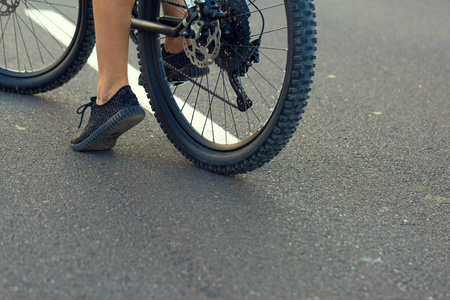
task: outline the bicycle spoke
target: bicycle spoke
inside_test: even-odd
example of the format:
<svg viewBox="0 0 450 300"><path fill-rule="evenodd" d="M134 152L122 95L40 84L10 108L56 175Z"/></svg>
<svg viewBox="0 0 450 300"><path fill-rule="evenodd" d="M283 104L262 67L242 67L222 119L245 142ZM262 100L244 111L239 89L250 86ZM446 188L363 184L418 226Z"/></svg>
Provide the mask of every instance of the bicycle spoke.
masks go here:
<svg viewBox="0 0 450 300"><path fill-rule="evenodd" d="M3 90L14 93L29 94L42 93L56 88L64 84L78 73L86 62L95 44L92 4L92 0L0 0L0 67L0 84Z"/></svg>
<svg viewBox="0 0 450 300"><path fill-rule="evenodd" d="M32 65L30 56L25 41L22 31L21 26L20 28L20 24L18 21L18 27L19 31L22 41L26 55L26 57L31 68L31 72L32 70ZM26 66L24 71L27 72L26 68Z"/></svg>
<svg viewBox="0 0 450 300"><path fill-rule="evenodd" d="M16 50L16 57L19 58L18 51L19 47L18 49L17 33L16 26L17 21L14 19L16 19L16 15L13 15L14 32L14 38ZM20 72L20 61L18 58L17 63L17 68Z"/></svg>
<svg viewBox="0 0 450 300"><path fill-rule="evenodd" d="M169 7L170 5L171 9L177 10L175 11L181 15L184 15L187 9L188 8L184 6L174 1L177 1L177 0L173 1L162 1L160 2L165 3L161 5L163 5L163 11L164 9L164 5L167 7ZM178 4L180 5L177 5Z"/></svg>
<svg viewBox="0 0 450 300"><path fill-rule="evenodd" d="M213 119L212 104L214 100L214 95L211 97L211 95L209 95L210 98L208 110L206 117L207 119L209 115L212 117L210 117L212 132L212 136L214 142L214 125L213 127L214 122ZM219 81L220 77L221 76L218 76L216 82L214 90L214 94L215 94L216 94ZM207 79L208 81L208 76ZM206 121L205 124L206 126ZM203 132L202 133L203 135Z"/></svg>
<svg viewBox="0 0 450 300"><path fill-rule="evenodd" d="M6 49L6 44L4 40L4 35L10 19L10 16L8 16L8 18L6 22L5 26L3 26L3 21L1 21L2 19L0 18L2 31L2 35L0 41L1 41L3 45L4 61L5 68L9 68L7 66Z"/></svg>
<svg viewBox="0 0 450 300"><path fill-rule="evenodd" d="M195 100L195 104L194 106L192 115L190 124L192 125L193 124L194 116L196 109L199 99L200 93L200 86L199 86L197 91L197 95ZM201 78L201 82L202 80L204 78Z"/></svg>
<svg viewBox="0 0 450 300"><path fill-rule="evenodd" d="M278 90L267 78L260 73L259 72L252 64L251 67L251 68L255 70L266 82L276 90ZM236 51L234 51L235 55L240 57L239 58L245 59L244 58L241 54ZM226 42L227 41L223 41L226 43L225 44L229 45ZM237 58L236 59L237 61Z"/></svg>
<svg viewBox="0 0 450 300"><path fill-rule="evenodd" d="M72 8L77 9L78 7L79 6L75 6L64 4L60 4L50 3L47 1L31 0L27 1L30 2L43 3L48 4L54 7L59 7L57 6L61 7Z"/></svg>
<svg viewBox="0 0 450 300"><path fill-rule="evenodd" d="M253 3L265 4L260 9L255 9L250 2L248 6L253 8L250 13L249 24L252 34L248 33L246 37L238 30L233 31L235 39L222 35L220 47L227 50L227 56L209 65L210 74L200 78L187 78L187 83L172 88L173 94L183 95L183 100L177 100L179 112L185 116L190 127L195 128L199 136L215 144L222 143L226 145L242 141L256 133L267 121L275 108L280 94L286 67L287 47L279 46L287 43L287 26L279 22L270 22L266 29L259 13L271 13L272 19L279 12L285 13L284 2L275 3L257 1ZM245 76L236 75L240 88L232 87L228 77L232 75L222 68L222 64L231 64L235 66L237 74L245 74ZM258 51L260 58L259 63L249 61L252 57L243 49L248 49L248 52ZM258 46L249 43L255 37L261 37L262 43ZM238 98L244 100L244 106L249 105L241 111L236 102ZM167 80L182 72L185 68L174 70ZM247 17L248 12L235 14L231 18ZM165 43L165 37L160 37L160 42ZM236 21L228 21L231 27ZM230 19L225 18L220 22L226 22ZM254 104L247 104L247 99ZM169 66L164 62L167 70ZM281 42L273 42L274 39ZM201 125L197 122L201 121Z"/></svg>
<svg viewBox="0 0 450 300"><path fill-rule="evenodd" d="M288 50L285 48L281 48L267 47L261 46L257 48L259 49L272 50L287 52ZM255 49L255 46L243 45L233 44L229 44L229 46L236 47L248 48L252 48Z"/></svg>
<svg viewBox="0 0 450 300"><path fill-rule="evenodd" d="M33 21L29 18L30 25L32 34L34 38L34 40L36 44L36 48L42 63L44 61L43 54L41 50L40 43L40 41L37 36L35 30Z"/></svg>
<svg viewBox="0 0 450 300"><path fill-rule="evenodd" d="M41 55L41 61L43 65L45 64L44 57L44 55L42 55L41 48L41 47L46 51L48 55L50 55L52 59L55 59L54 55L48 48L45 44L47 44L42 40L40 39L34 31L34 26L32 30L27 26L27 27L31 33L32 31L33 36L37 42L38 50ZM53 35L51 35L52 39L56 41L61 48L63 48L63 46L55 39ZM41 27L43 28L50 34L46 26L41 23ZM33 22L31 22L38 19L36 19L30 18L30 23L33 24ZM30 14L31 12L34 16L34 11L32 10L30 10Z"/></svg>
<svg viewBox="0 0 450 300"><path fill-rule="evenodd" d="M276 8L274 7L284 6L284 3L281 3L273 5L263 8L260 8L259 11L261 11L261 12L266 10ZM244 16L248 13L243 13L241 14L233 15L232 18L240 17L243 16ZM249 14L253 14L258 13L258 10L254 10L249 12L251 13ZM231 18L229 18L224 18L224 20L227 20ZM257 1L252 1L255 2Z"/></svg>
<svg viewBox="0 0 450 300"><path fill-rule="evenodd" d="M248 121L249 120L248 111L251 111L258 121L260 124L261 122L261 121L258 116L255 112L252 106L246 111L247 117ZM251 131L250 125L250 121L249 124L249 131ZM256 89L258 90L257 87Z"/></svg>
<svg viewBox="0 0 450 300"><path fill-rule="evenodd" d="M71 35L68 33L58 25L55 22L39 9L33 8L34 9L29 9L29 12L33 15L35 20L37 20L40 24L42 28L44 28L54 41L63 49L64 47L54 35L50 33L49 27L53 30L56 28L58 29L65 34L66 34L67 37L71 38ZM51 27L49 26L45 26L43 22L44 20L40 19L38 15L35 13L37 13L49 22L50 22L52 26Z"/></svg>
<svg viewBox="0 0 450 300"><path fill-rule="evenodd" d="M74 33L71 29L76 27L76 23L79 11L78 3L74 4L60 0L51 1L47 0L32 0L16 2L16 7L9 11L6 16L1 16L1 31L0 42L2 51L0 61L0 73L7 70L18 73L25 74L37 72L49 67L63 55L67 48L66 43L61 41L68 41L72 40ZM72 26L68 27L59 23L60 18L67 20ZM56 34L62 34L63 36L56 36Z"/></svg>
<svg viewBox="0 0 450 300"><path fill-rule="evenodd" d="M184 107L185 107L190 96L195 86L196 85L192 85L192 86L183 103L182 107L180 108L180 112L183 112ZM175 96L175 91L173 91L173 95Z"/></svg>
<svg viewBox="0 0 450 300"><path fill-rule="evenodd" d="M203 137L206 126L206 125L209 119L212 123L212 114L211 116L208 120L208 118L211 112L211 106L213 99L211 99L211 95L209 93L208 96L208 110L206 115L205 120L202 131L201 130L201 134ZM206 76L207 86L209 90L209 83L208 76ZM214 143L214 133L212 128L212 139Z"/></svg>
<svg viewBox="0 0 450 300"><path fill-rule="evenodd" d="M62 11L57 7L59 6L68 8L77 8L76 6L62 5L61 4L59 5L52 3L51 3L47 1L30 1L28 2L33 2L44 3L48 5L56 11L61 15L65 17L66 19L70 20L70 17L66 16L68 15ZM76 24L74 23L76 22L72 21L73 24ZM35 7L32 5L31 5L31 6Z"/></svg>
<svg viewBox="0 0 450 300"><path fill-rule="evenodd" d="M251 82L253 87L257 90L258 93L261 98L266 104L268 108L272 108L274 106L269 105L269 104L266 99L266 98L259 90L256 85L254 81L253 81L251 76L247 76L247 79ZM274 105L276 102L277 101L274 101Z"/></svg>
<svg viewBox="0 0 450 300"><path fill-rule="evenodd" d="M207 170L222 174L235 174L252 170L271 160L288 142L297 126L305 105L311 80L312 72L307 73L302 70L312 67L315 41L314 4L307 0L212 0L192 2L198 18L181 31L182 36L193 41L193 46L185 51L185 55L191 62L186 68L164 53L163 63L159 63L160 55L159 46L169 40L151 31L138 31L138 49L147 92L154 97L150 100L155 111L159 116L159 122L165 133L180 152L193 163ZM138 13L139 19L173 25L168 18L162 18L159 3L176 6L178 11L186 9L172 0L161 0L154 2L138 1ZM216 22L204 16L215 16L206 12L215 9L217 4L225 15ZM310 34L300 39L298 25ZM154 66L161 69L154 71ZM302 76L300 81L297 74Z"/></svg>
<svg viewBox="0 0 450 300"><path fill-rule="evenodd" d="M287 48L279 48L269 47L259 46L257 50L258 50L260 54L262 54L268 59L279 69L284 72L284 69L276 63L262 51L261 50L261 49L266 50L273 50L286 52L288 51ZM252 45L241 45L227 44L230 46L234 49L237 47L240 47L251 48L255 51L256 47ZM245 37L238 33L243 40ZM263 32L262 35L263 36L265 32Z"/></svg>
<svg viewBox="0 0 450 300"><path fill-rule="evenodd" d="M286 25L285 27L283 27L275 29L268 31L264 31L263 35L266 35L270 33L276 33L280 31L285 30L283 31L287 30L287 29ZM251 35L250 38L258 36L260 36L259 32L258 34Z"/></svg>
<svg viewBox="0 0 450 300"><path fill-rule="evenodd" d="M236 135L237 139L241 139L239 137L239 133L237 127L236 121L234 115L234 113L231 106L229 107L231 116L233 121L234 128ZM224 71L222 70L221 69L220 73L222 77L223 84L224 90L224 94L226 94L229 101L229 95L227 89L227 87L225 81Z"/></svg>

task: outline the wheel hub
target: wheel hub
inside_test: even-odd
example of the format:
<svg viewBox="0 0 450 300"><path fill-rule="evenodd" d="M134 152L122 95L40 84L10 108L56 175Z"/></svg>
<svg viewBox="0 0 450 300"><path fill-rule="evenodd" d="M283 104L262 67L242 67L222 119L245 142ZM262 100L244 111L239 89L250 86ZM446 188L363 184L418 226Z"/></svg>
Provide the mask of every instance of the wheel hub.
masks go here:
<svg viewBox="0 0 450 300"><path fill-rule="evenodd" d="M20 0L0 0L0 16L7 16L15 12L16 9L20 3Z"/></svg>

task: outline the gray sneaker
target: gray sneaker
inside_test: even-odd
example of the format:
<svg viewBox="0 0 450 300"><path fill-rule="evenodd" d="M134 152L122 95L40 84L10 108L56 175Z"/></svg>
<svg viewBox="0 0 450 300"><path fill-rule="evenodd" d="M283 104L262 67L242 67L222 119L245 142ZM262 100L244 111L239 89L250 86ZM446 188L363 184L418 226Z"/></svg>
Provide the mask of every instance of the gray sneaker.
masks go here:
<svg viewBox="0 0 450 300"><path fill-rule="evenodd" d="M96 105L96 97L92 97L90 102L78 108L77 113L81 115L79 127L80 129L85 111L89 107L91 107L91 114L89 120L82 133L72 138L70 142L72 147L75 151L82 151L105 150L114 147L119 136L142 121L145 116L144 110L140 107L137 99L130 86L125 86L118 91L107 103L100 105Z"/></svg>
<svg viewBox="0 0 450 300"><path fill-rule="evenodd" d="M164 43L161 46L162 59L166 62L165 66L165 70L168 82L172 84L187 82L185 81L189 80L185 77L196 78L202 77L209 74L210 71L208 67L204 68L200 68L197 66L192 64L189 58L185 54L184 50L178 53L174 54L167 52L164 48ZM199 52L198 55L202 55Z"/></svg>

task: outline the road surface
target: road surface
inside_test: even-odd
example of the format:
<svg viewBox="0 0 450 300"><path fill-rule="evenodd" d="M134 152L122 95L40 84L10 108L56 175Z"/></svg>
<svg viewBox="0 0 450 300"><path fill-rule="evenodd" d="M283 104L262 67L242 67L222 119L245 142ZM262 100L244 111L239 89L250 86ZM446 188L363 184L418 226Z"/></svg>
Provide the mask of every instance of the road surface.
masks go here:
<svg viewBox="0 0 450 300"><path fill-rule="evenodd" d="M61 88L44 94L29 96L0 93L0 198L0 299L364 299L450 299L450 266L449 261L450 163L450 2L443 0L420 1L416 0L316 0L318 38L317 69L310 101L300 127L290 144L273 162L249 174L225 177L206 172L193 166L172 147L150 114L143 123L122 137L114 150L100 153L76 153L71 150L68 142L80 121L75 109L87 101L96 89L96 71L87 65L74 80ZM136 67L136 58L129 60Z"/></svg>

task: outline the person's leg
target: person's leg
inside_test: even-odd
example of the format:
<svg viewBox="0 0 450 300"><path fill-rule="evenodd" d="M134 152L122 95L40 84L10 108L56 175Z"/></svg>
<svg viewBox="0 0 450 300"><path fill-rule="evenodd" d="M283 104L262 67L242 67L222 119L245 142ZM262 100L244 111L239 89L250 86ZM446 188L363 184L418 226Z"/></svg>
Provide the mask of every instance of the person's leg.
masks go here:
<svg viewBox="0 0 450 300"><path fill-rule="evenodd" d="M101 105L107 102L119 89L128 84L128 76L127 71L128 55L129 33L131 21L131 11L134 4L135 0L93 0L94 17L95 21L96 41L98 68L97 104ZM171 53L178 53L183 51L183 42L181 38L166 38L165 43L165 49ZM186 10L162 2L162 8L165 15L183 18ZM184 0L172 0L184 5Z"/></svg>
<svg viewBox="0 0 450 300"><path fill-rule="evenodd" d="M91 114L88 122L83 131L70 140L73 149L78 151L95 150L104 150L114 147L119 136L140 122L144 118L145 114L131 88L128 84L128 76L127 72L128 60L129 35L131 20L131 12L135 0L93 0L94 17L96 36L98 68L99 66L98 78L97 97L93 97L89 103L79 108L78 112L83 115L87 107L91 107ZM175 39L170 42L169 51L177 51L180 45L182 50L182 39ZM166 7L167 14L178 16L183 15L181 11L171 9ZM188 76L198 76L198 72ZM189 65L189 59L185 57Z"/></svg>
<svg viewBox="0 0 450 300"><path fill-rule="evenodd" d="M203 77L209 73L209 68L200 68L197 66L192 64L190 59L186 55L184 51L183 38L179 37L175 38L169 37L164 38L164 46L162 50L162 57L167 64L165 68L167 79L170 83L178 84L187 81L186 76L193 78ZM162 8L164 15L180 18L184 18L186 13L186 9L165 3L162 3ZM184 5L186 1L182 0L171 0L174 2ZM188 47L192 44L192 40L188 39L187 43Z"/></svg>
<svg viewBox="0 0 450 300"><path fill-rule="evenodd" d="M97 57L99 70L98 77L97 97L91 98L91 102L79 108L77 112L83 115L87 107L91 107L91 114L88 122L83 131L69 141L75 151L104 150L114 147L119 136L143 120L145 115L144 111L140 106L138 100L128 84L128 76L127 72L128 58L129 34L131 19L131 12L135 0L93 0L94 19L96 33Z"/></svg>
<svg viewBox="0 0 450 300"><path fill-rule="evenodd" d="M129 33L131 21L131 12L135 0L93 0L93 5L95 25L98 68L97 104L101 105L105 103L122 87L128 85L128 76L127 72L128 56Z"/></svg>
<svg viewBox="0 0 450 300"><path fill-rule="evenodd" d="M183 51L183 42L182 38L176 38L166 37L164 45L165 50L170 53L178 53L182 51ZM164 15L169 16L171 16L179 18L184 18L186 11L186 10L180 7L175 6L164 3L161 4ZM185 4L184 0L174 0L172 1L183 5Z"/></svg>

